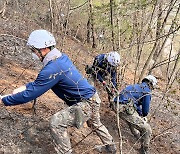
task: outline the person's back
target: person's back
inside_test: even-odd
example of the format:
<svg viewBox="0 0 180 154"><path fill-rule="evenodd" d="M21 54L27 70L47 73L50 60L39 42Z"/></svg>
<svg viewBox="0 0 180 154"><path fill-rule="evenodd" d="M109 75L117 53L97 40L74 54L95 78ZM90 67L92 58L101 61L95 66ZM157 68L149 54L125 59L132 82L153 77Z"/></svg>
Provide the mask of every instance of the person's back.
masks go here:
<svg viewBox="0 0 180 154"><path fill-rule="evenodd" d="M90 75L89 78L89 79L91 82L91 84L97 87L99 87L99 83L103 83L102 84L105 88L108 94L108 98L110 99L110 98L117 89L117 68L119 65L120 61L120 57L119 53L113 51L106 54L100 54L95 57L94 61L92 66L88 66L88 64L86 68L86 73Z"/></svg>
<svg viewBox="0 0 180 154"><path fill-rule="evenodd" d="M137 111L139 115L143 116L147 116L148 112L149 112L149 108L151 99L151 90L146 82L142 82L141 84L128 85L125 89L123 89L119 95L119 102L123 103L125 103L123 104L128 103L129 100L132 100ZM117 101L117 97L113 100L116 101Z"/></svg>
<svg viewBox="0 0 180 154"><path fill-rule="evenodd" d="M51 117L50 124L51 134L56 144L55 148L58 154L65 153L70 154L72 151L70 140L67 130L68 127L72 127L81 128L84 122L88 121L92 126L102 141L106 146L106 150L110 153L116 153L116 147L114 144L112 136L109 133L105 126L101 123L100 118L99 110L101 101L95 89L82 75L73 64L71 60L64 54L55 48L56 43L55 39L51 33L45 30L35 30L29 36L27 44L31 50L33 58L42 61L44 66L37 76L36 80L14 90L13 93L7 96L0 96L1 99L5 106L9 106L21 104L26 103L40 96L50 89L69 106L66 108L59 111Z"/></svg>
<svg viewBox="0 0 180 154"><path fill-rule="evenodd" d="M54 82L58 82L52 87L53 92L62 99L69 105L72 105L84 99L88 99L92 97L95 93L96 92L95 88L88 83L87 79L83 77L81 73L77 69L72 62L68 57L66 54L62 54L62 56L54 61L49 62L45 67L45 71L49 70L49 76L47 76L47 78L55 80Z"/></svg>
<svg viewBox="0 0 180 154"><path fill-rule="evenodd" d="M142 154L148 154L149 150L150 137L151 137L152 132L151 128L146 119L147 114L148 116L150 105L151 97L151 93L152 89L156 86L157 82L156 78L152 75L148 75L143 79L141 84L128 85L128 86L121 91L119 95L112 99L111 106L116 113L117 109L117 103L119 103L119 117L127 122L132 133L138 140L141 139L141 149Z"/></svg>
<svg viewBox="0 0 180 154"><path fill-rule="evenodd" d="M26 85L26 90L22 92L15 95L9 96L4 98L3 101L6 105L15 105L25 103L30 101L40 96L47 91L47 90L52 89L55 94L62 99L69 105L72 105L84 99L88 99L92 97L95 93L96 92L95 88L88 83L88 82L76 68L68 57L67 55L63 54L59 57L55 59L48 62L39 73L35 81L31 82ZM51 51L51 53L55 52L59 52L56 48Z"/></svg>

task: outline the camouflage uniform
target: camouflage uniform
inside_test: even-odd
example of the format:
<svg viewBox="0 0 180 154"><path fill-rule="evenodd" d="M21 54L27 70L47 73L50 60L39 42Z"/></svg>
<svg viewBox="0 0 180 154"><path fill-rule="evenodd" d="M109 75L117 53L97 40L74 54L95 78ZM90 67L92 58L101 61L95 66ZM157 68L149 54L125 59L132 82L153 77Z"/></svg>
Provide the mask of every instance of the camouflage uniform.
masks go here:
<svg viewBox="0 0 180 154"><path fill-rule="evenodd" d="M89 123L94 127L97 134L100 138L102 140L103 144L111 144L113 143L113 139L104 125L101 123L100 118L99 110L101 101L97 93L89 100L84 100L63 110L60 111L53 115L50 122L51 132L52 135L56 145L56 150L58 154L62 154L64 153L68 154L72 153L70 138L68 137L67 128L72 126L77 127L81 127L83 123L87 121ZM81 116L77 115L77 108L79 113L80 110L80 115Z"/></svg>
<svg viewBox="0 0 180 154"><path fill-rule="evenodd" d="M130 129L133 135L138 139L140 139L141 143L142 149L141 148L143 154L148 154L149 145L152 132L150 125L145 121L143 117L139 116L139 115L135 109L132 104L128 105L123 104L119 104L119 117L125 121L126 121L129 126ZM116 103L113 102L111 105L112 105L113 110L117 111L117 107Z"/></svg>

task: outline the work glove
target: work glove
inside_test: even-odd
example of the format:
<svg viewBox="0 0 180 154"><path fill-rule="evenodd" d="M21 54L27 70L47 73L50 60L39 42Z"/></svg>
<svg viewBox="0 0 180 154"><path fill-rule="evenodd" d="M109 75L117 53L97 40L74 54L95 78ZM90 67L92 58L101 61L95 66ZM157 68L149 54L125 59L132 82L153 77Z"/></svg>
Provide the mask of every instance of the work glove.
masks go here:
<svg viewBox="0 0 180 154"><path fill-rule="evenodd" d="M26 90L26 86L21 86L21 87L14 89L13 94L15 94L23 91Z"/></svg>
<svg viewBox="0 0 180 154"><path fill-rule="evenodd" d="M0 95L0 99L3 100L1 99L10 95L10 94L6 95Z"/></svg>
<svg viewBox="0 0 180 154"><path fill-rule="evenodd" d="M112 88L111 92L113 95L114 97L116 92L114 88Z"/></svg>
<svg viewBox="0 0 180 154"><path fill-rule="evenodd" d="M92 72L92 67L91 67L88 65L86 65L85 68L85 70L87 74L91 74Z"/></svg>
<svg viewBox="0 0 180 154"><path fill-rule="evenodd" d="M106 86L108 84L104 81L102 82L103 86Z"/></svg>

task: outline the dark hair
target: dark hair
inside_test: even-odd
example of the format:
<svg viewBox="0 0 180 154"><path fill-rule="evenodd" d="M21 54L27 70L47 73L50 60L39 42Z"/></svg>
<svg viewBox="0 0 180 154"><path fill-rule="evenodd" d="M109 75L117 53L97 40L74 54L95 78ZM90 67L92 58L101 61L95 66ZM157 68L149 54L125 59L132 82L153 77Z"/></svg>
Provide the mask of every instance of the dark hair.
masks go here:
<svg viewBox="0 0 180 154"><path fill-rule="evenodd" d="M142 84L144 82L148 84L150 87L150 88L154 88L153 87L152 81L151 83L148 79L144 78L142 81Z"/></svg>

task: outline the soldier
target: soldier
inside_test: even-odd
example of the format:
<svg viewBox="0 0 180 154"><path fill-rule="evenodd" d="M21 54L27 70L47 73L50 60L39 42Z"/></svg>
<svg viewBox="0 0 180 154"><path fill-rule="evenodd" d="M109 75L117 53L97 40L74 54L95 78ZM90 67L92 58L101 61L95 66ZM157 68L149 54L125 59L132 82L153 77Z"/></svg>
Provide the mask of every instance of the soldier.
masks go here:
<svg viewBox="0 0 180 154"><path fill-rule="evenodd" d="M67 130L68 127L75 127L79 128L82 127L84 122L88 121L94 128L97 134L105 145L107 153L116 153L116 147L114 144L112 136L109 133L105 126L101 123L100 118L99 110L101 101L97 93L95 88L91 85L87 81L73 64L66 54L62 53L55 47L56 43L54 36L49 32L45 30L35 30L29 36L27 44L32 51L32 55L35 59L39 59L43 64L43 68L39 73L35 81L27 84L26 85L14 90L12 95L1 96L2 101L5 106L11 106L26 103L30 101L35 99L43 94L50 89L61 99L69 106L53 115L50 121L51 134L55 142L56 146L55 148L58 154L68 154L72 153L71 145Z"/></svg>
<svg viewBox="0 0 180 154"><path fill-rule="evenodd" d="M150 107L151 97L151 93L152 91L155 87L157 83L157 79L153 76L151 75L147 75L142 81L142 83L138 84L130 85L128 86L120 92L119 97L118 99L117 95L111 102L111 105L114 110L117 111L117 101L119 101L119 117L124 120L126 121L129 126L131 131L137 139L141 139L141 152L144 154L148 154L149 150L150 136L151 138L152 131L150 125L148 124L146 116L148 115Z"/></svg>
<svg viewBox="0 0 180 154"><path fill-rule="evenodd" d="M117 67L119 66L120 62L120 54L115 51L113 51L106 54L101 54L95 57L94 61L92 66L86 66L86 72L87 74L91 74L91 80L93 85L96 83L94 82L100 81L106 89L108 94L108 98L110 99L110 96L113 95L114 92L117 87Z"/></svg>

